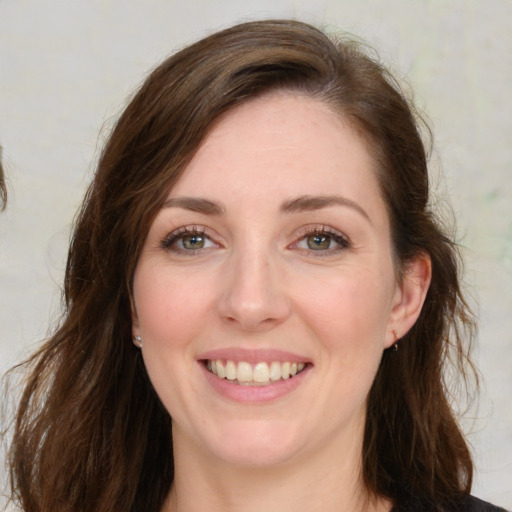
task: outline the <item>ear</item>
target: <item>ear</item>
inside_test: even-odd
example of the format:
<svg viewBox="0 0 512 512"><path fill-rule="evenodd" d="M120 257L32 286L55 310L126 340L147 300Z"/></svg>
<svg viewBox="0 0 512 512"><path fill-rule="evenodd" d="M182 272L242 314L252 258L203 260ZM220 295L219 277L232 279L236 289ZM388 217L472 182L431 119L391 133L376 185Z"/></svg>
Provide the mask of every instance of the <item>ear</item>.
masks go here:
<svg viewBox="0 0 512 512"><path fill-rule="evenodd" d="M420 252L413 260L406 264L403 274L401 282L397 283L397 287L393 301L392 311L389 319L385 345L389 347L408 332L417 320L420 314L430 285L432 274L432 268L430 256L426 253Z"/></svg>

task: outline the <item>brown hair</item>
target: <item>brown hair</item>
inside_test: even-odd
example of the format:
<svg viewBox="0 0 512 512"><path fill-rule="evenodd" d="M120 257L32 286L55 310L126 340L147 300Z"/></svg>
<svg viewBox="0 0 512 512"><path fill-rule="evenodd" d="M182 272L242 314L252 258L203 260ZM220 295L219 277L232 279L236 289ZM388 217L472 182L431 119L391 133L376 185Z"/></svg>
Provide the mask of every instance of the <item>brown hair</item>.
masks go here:
<svg viewBox="0 0 512 512"><path fill-rule="evenodd" d="M173 480L171 421L151 386L140 355L131 340L130 295L132 276L150 225L172 187L219 116L242 102L275 89L291 89L328 104L356 128L368 144L378 166L381 189L389 210L398 271L403 272L408 262L421 251L430 254L434 276L420 317L395 353L386 351L369 396L363 458L363 478L369 492L397 501L406 494L423 496L437 503L470 491L473 461L451 409L442 371L453 348L457 370L464 371L463 327L471 328L471 316L460 292L456 248L436 223L428 207L429 189L426 156L413 111L391 76L352 41L334 41L310 25L293 21L258 21L235 26L206 38L172 56L152 72L119 119L100 158L97 171L78 216L68 258L65 281L65 310L60 327L30 361L31 371L18 411L10 457L12 490L26 511L54 510L65 511L159 510Z"/></svg>

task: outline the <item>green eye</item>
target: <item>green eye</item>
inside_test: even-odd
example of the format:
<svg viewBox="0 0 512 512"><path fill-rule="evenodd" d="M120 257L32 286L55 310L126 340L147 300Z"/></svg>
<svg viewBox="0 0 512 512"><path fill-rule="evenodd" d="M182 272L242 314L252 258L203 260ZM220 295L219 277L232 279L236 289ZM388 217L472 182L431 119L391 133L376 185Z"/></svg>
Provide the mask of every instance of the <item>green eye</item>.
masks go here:
<svg viewBox="0 0 512 512"><path fill-rule="evenodd" d="M197 234L193 234L191 235L187 235L182 237L182 244L185 249L191 250L195 250L204 248L205 244L205 239L203 235Z"/></svg>
<svg viewBox="0 0 512 512"><path fill-rule="evenodd" d="M302 232L299 239L290 247L300 250L303 254L311 256L333 256L350 248L351 244L347 236L327 226L306 226L301 229Z"/></svg>
<svg viewBox="0 0 512 512"><path fill-rule="evenodd" d="M331 237L323 234L314 234L316 235L311 235L306 238L308 248L312 250L326 250L330 248L331 242Z"/></svg>
<svg viewBox="0 0 512 512"><path fill-rule="evenodd" d="M178 229L171 233L164 239L160 243L161 248L167 251L184 255L193 256L203 251L219 247L205 231L207 230L201 226L186 226Z"/></svg>

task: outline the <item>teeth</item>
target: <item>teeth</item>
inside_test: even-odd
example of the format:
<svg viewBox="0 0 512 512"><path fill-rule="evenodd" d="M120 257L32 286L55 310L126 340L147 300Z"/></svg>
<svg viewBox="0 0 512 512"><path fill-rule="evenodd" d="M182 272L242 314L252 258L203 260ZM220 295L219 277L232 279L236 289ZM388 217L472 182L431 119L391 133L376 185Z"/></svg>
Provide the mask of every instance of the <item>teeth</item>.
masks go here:
<svg viewBox="0 0 512 512"><path fill-rule="evenodd" d="M267 384L270 382L275 382L281 379L285 380L290 378L305 369L306 363L288 362L280 362L274 361L269 364L266 362L259 362L253 366L247 362L241 361L237 363L228 359L225 363L221 360L208 360L206 366L209 371L220 378L225 378L231 381L237 381L243 384Z"/></svg>
<svg viewBox="0 0 512 512"><path fill-rule="evenodd" d="M240 382L251 382L253 379L253 373L252 368L250 364L246 362L240 362L238 363L237 372L237 380Z"/></svg>
<svg viewBox="0 0 512 512"><path fill-rule="evenodd" d="M236 367L234 362L232 361L227 361L226 367L225 370L225 375L228 380L236 380L237 378L237 367ZM216 364L217 368L217 376L218 374L218 368L222 366L222 362L218 360Z"/></svg>
<svg viewBox="0 0 512 512"><path fill-rule="evenodd" d="M270 371L267 363L259 363L255 365L253 372L252 380L259 383L268 383L270 378Z"/></svg>
<svg viewBox="0 0 512 512"><path fill-rule="evenodd" d="M278 362L272 362L270 368L270 379L273 381L277 381L281 379L281 364Z"/></svg>
<svg viewBox="0 0 512 512"><path fill-rule="evenodd" d="M216 363L213 361L208 361L207 368L208 366L208 370L210 370L214 375L218 375Z"/></svg>
<svg viewBox="0 0 512 512"><path fill-rule="evenodd" d="M281 369L281 374L282 378L286 380L287 379L290 377L290 373L291 363L287 362L286 362L282 364Z"/></svg>
<svg viewBox="0 0 512 512"><path fill-rule="evenodd" d="M221 361L220 360L213 363L212 364L213 366L214 364L217 370L217 375L221 378L225 378L226 375L225 372L224 366L223 366Z"/></svg>

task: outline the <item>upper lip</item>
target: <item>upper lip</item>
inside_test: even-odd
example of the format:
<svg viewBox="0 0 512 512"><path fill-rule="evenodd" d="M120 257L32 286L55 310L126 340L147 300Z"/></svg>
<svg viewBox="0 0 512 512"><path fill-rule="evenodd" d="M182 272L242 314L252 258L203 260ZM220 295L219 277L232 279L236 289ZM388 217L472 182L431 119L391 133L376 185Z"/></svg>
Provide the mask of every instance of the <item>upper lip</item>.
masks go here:
<svg viewBox="0 0 512 512"><path fill-rule="evenodd" d="M250 349L235 347L229 347L231 348L215 349L199 354L198 360L221 360L242 361L254 364L260 362L288 362L307 363L311 361L308 358L291 352L272 349Z"/></svg>

